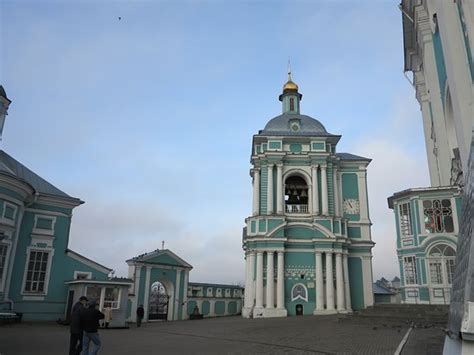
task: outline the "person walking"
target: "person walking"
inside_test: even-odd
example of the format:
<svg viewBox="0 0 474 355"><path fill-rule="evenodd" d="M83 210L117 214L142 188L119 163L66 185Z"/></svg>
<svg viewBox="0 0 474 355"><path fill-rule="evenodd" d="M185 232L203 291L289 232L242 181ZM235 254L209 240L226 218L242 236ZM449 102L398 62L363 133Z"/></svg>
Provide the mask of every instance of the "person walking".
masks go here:
<svg viewBox="0 0 474 355"><path fill-rule="evenodd" d="M82 352L83 331L80 320L80 312L86 307L84 307L87 302L87 297L81 296L78 301L73 307L71 313L70 334L70 338L69 355L78 355Z"/></svg>
<svg viewBox="0 0 474 355"><path fill-rule="evenodd" d="M144 316L144 310L143 305L139 305L139 306L136 311L137 319L137 327L140 327L142 322L142 320Z"/></svg>
<svg viewBox="0 0 474 355"><path fill-rule="evenodd" d="M112 309L110 305L107 305L107 306L103 308L103 312L105 317L104 318L104 323L105 328L108 328L110 323L112 319Z"/></svg>
<svg viewBox="0 0 474 355"><path fill-rule="evenodd" d="M87 309L84 309L80 314L81 324L84 331L83 336L83 355L96 355L100 349L102 344L99 336L98 329L100 327L99 320L104 319L104 314L97 309L98 306L94 300L91 300ZM89 352L89 347L91 340L93 344L92 348Z"/></svg>

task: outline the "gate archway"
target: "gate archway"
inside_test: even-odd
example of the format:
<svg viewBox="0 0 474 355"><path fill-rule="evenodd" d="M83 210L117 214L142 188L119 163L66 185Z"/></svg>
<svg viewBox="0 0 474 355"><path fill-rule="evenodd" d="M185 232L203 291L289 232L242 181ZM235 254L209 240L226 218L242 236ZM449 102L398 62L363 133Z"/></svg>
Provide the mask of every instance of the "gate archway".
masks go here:
<svg viewBox="0 0 474 355"><path fill-rule="evenodd" d="M165 285L159 281L155 281L151 286L149 302L148 320L168 320L169 302L170 298L167 292Z"/></svg>

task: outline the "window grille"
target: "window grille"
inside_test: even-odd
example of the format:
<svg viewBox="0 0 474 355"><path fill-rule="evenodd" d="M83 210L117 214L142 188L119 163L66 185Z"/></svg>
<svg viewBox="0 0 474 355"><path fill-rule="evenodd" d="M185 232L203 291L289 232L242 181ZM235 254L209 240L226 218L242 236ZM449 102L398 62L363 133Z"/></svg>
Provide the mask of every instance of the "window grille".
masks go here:
<svg viewBox="0 0 474 355"><path fill-rule="evenodd" d="M27 273L24 291L26 292L39 293L45 293L45 282L48 262L49 254L48 252L35 251L31 251L30 253L27 271Z"/></svg>
<svg viewBox="0 0 474 355"><path fill-rule="evenodd" d="M450 233L454 232L454 228L451 203L451 200L447 199L441 200L424 200L423 203L424 216L425 228L425 232L429 234L436 233L444 233L442 232Z"/></svg>
<svg viewBox="0 0 474 355"><path fill-rule="evenodd" d="M405 280L405 284L417 284L417 276L416 263L416 259L414 256L404 257L404 262Z"/></svg>
<svg viewBox="0 0 474 355"><path fill-rule="evenodd" d="M400 231L402 236L410 236L414 233L412 231L411 212L411 208L410 203L404 203L399 206L400 226Z"/></svg>

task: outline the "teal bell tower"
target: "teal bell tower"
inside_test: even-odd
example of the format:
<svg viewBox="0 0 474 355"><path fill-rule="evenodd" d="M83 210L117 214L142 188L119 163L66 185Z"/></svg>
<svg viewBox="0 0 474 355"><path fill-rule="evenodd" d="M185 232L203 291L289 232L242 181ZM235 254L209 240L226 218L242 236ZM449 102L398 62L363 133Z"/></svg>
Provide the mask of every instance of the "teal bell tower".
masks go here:
<svg viewBox="0 0 474 355"><path fill-rule="evenodd" d="M342 136L328 132L319 120L300 113L300 104L302 96L288 69L288 77L279 99L282 103L282 114L269 120L263 129L253 136L250 173L253 187L253 203L252 214L246 218L243 233L243 246L246 263L245 297L242 317L264 318L300 315L313 315L345 313L363 309L373 304L371 251L374 244L371 239L371 223L368 209L366 175L370 159L352 154L337 152L337 144Z"/></svg>

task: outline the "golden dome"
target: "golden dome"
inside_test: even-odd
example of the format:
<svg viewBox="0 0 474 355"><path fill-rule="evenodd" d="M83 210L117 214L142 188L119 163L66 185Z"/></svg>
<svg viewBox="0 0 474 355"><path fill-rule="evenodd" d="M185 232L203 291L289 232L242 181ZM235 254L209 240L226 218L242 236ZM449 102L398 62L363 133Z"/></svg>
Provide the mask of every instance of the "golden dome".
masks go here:
<svg viewBox="0 0 474 355"><path fill-rule="evenodd" d="M298 91L298 85L291 80L291 78L289 78L289 79L285 85L283 87L283 92L292 91Z"/></svg>
<svg viewBox="0 0 474 355"><path fill-rule="evenodd" d="M298 92L298 85L292 81L291 74L291 69L289 65L288 72L288 79L287 81L283 87L283 93L289 92L290 91L294 91Z"/></svg>

